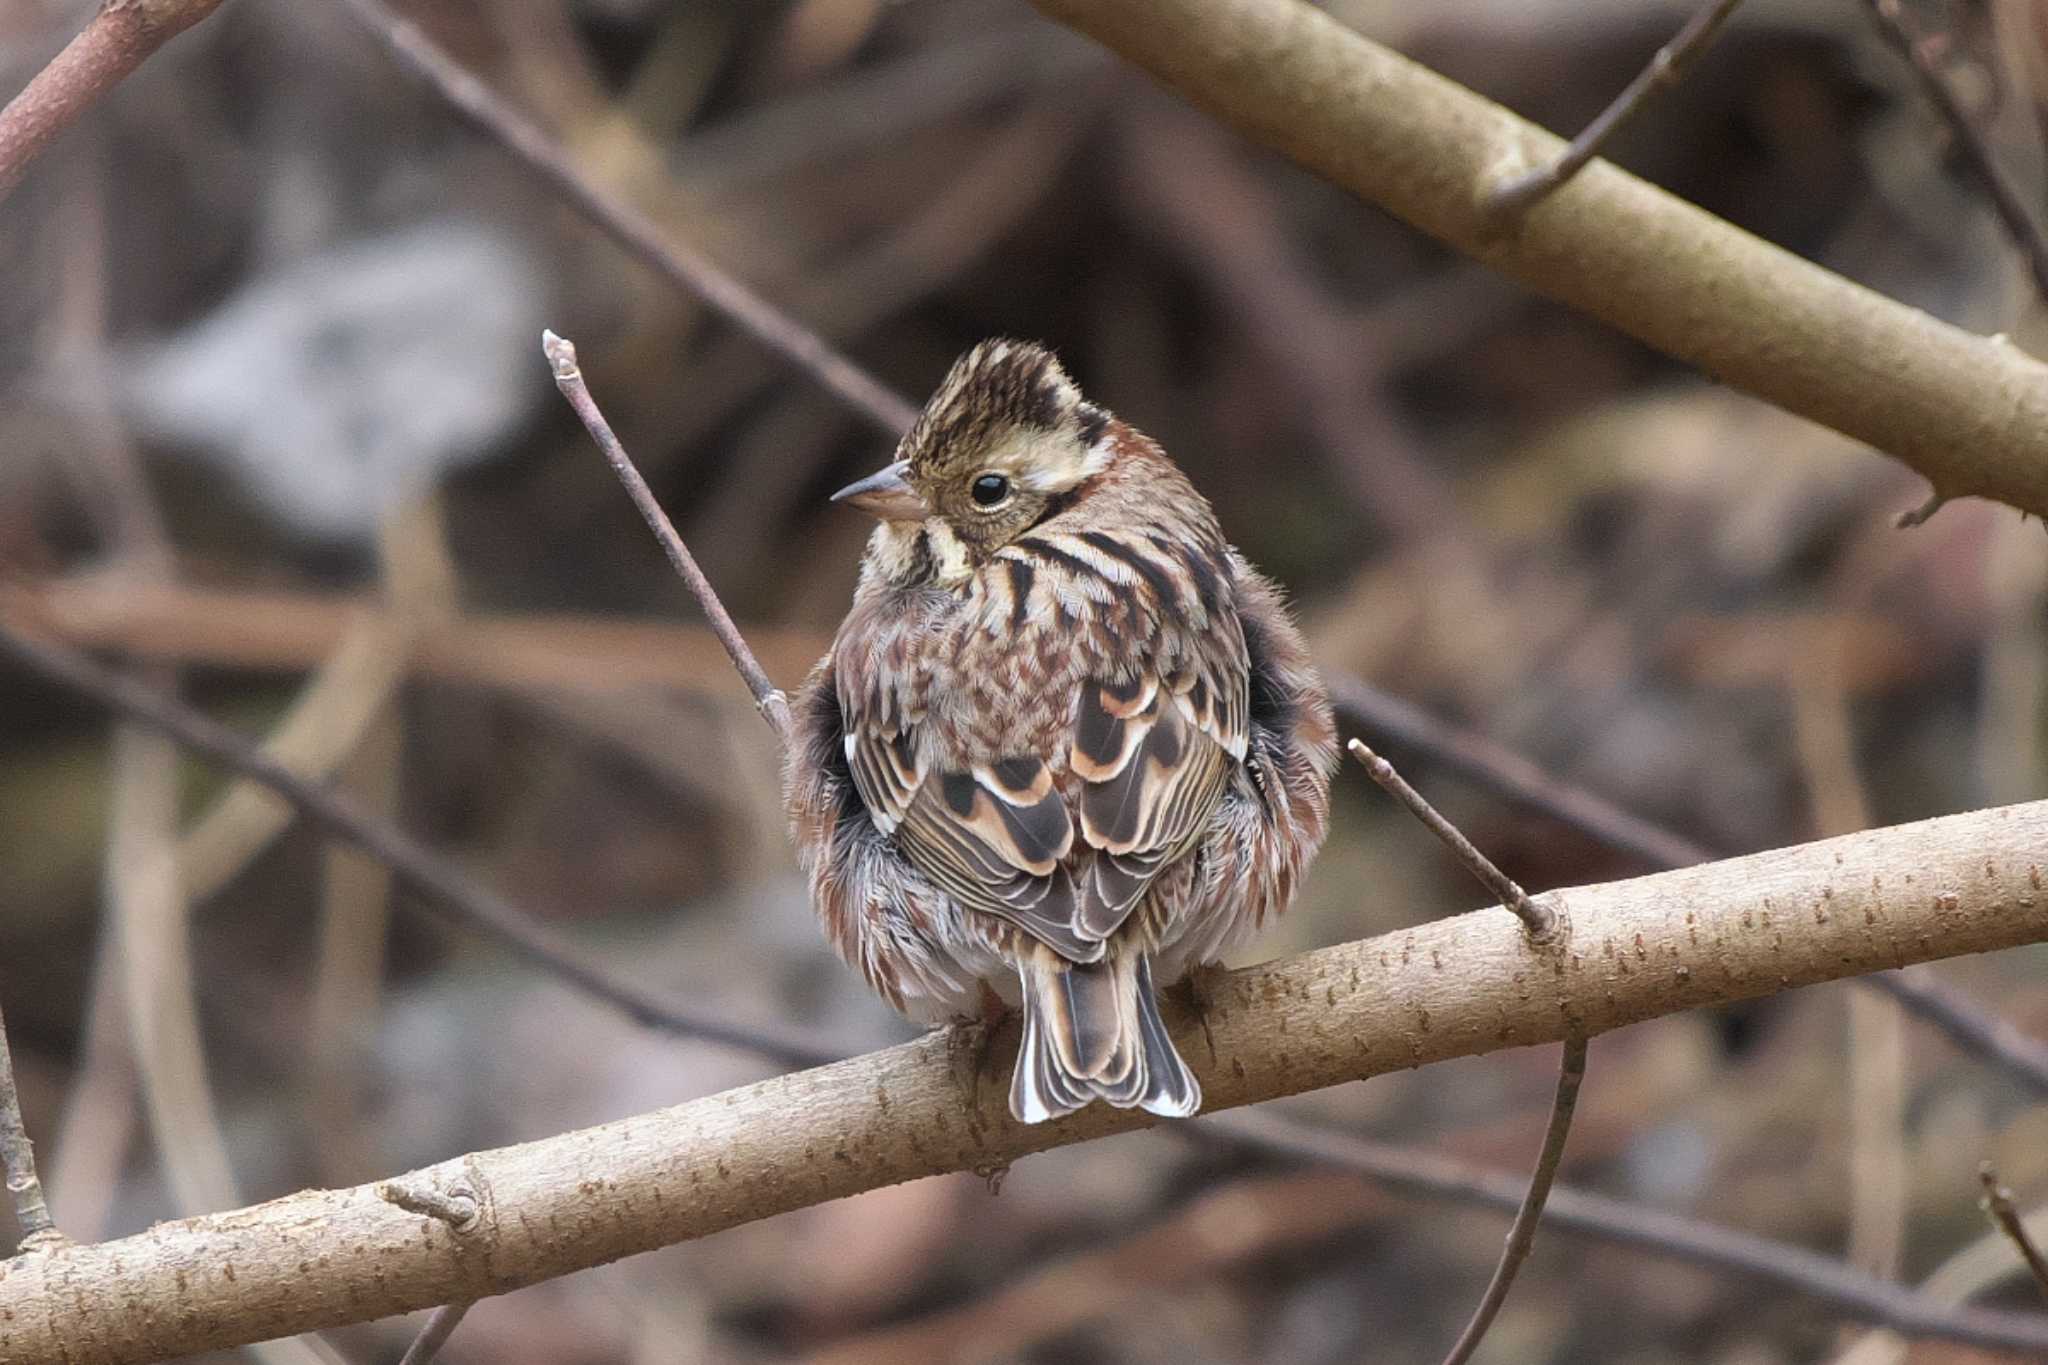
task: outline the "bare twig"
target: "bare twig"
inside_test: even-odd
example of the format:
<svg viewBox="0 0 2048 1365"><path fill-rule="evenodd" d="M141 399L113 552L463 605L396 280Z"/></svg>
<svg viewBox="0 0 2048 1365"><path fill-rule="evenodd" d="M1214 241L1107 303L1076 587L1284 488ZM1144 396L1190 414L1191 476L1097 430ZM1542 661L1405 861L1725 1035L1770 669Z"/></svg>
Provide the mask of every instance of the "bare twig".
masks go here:
<svg viewBox="0 0 2048 1365"><path fill-rule="evenodd" d="M1983 135L1966 109L1926 38L1899 0L1865 0L1886 42L1911 66L1923 90L1948 127L1961 154L1979 180L2014 245L2025 258L2039 294L2048 301L2048 242L2027 208L2024 196L1996 161ZM1937 493L1921 508L1900 517L1901 527L1922 524L1944 501Z"/></svg>
<svg viewBox="0 0 2048 1365"><path fill-rule="evenodd" d="M1593 792L1558 780L1521 756L1475 732L1448 723L1409 703L1338 672L1327 676L1340 717L1390 735L1502 797L1561 822L1616 851L1630 854L1652 869L1690 866L1726 855L1625 810ZM1856 983L1891 996L1966 1052L1986 1060L2039 1093L2048 1094L2048 1045L1988 1012L1923 968L1872 973Z"/></svg>
<svg viewBox="0 0 2048 1365"><path fill-rule="evenodd" d="M1649 63L1597 117L1554 160L1500 182L1488 194L1488 209L1505 217L1520 214L1562 185L1603 151L1610 139L1648 104L1654 94L1678 82L1689 62L1709 45L1741 0L1705 0L1670 42L1659 48Z"/></svg>
<svg viewBox="0 0 2048 1365"><path fill-rule="evenodd" d="M46 145L172 37L209 16L222 0L103 0L90 23L0 111L0 201L17 186L30 163Z"/></svg>
<svg viewBox="0 0 2048 1365"><path fill-rule="evenodd" d="M36 1169L31 1142L27 1135L20 1105L4 1019L0 1017L0 1177L4 1179L19 1232L19 1246L22 1251L42 1250L61 1245L66 1241L52 1220Z"/></svg>
<svg viewBox="0 0 2048 1365"><path fill-rule="evenodd" d="M1704 1221L1608 1197L1568 1185L1554 1186L1544 1213L1549 1228L1789 1288L1856 1319L1916 1337L1947 1338L1955 1308L1936 1302L1924 1293L1882 1279L1819 1253ZM1356 1172L1396 1191L1514 1213L1527 1198L1523 1178L1514 1173L1474 1165L1436 1152L1390 1145L1288 1118L1264 1108L1207 1117L1198 1126L1261 1149Z"/></svg>
<svg viewBox="0 0 2048 1365"><path fill-rule="evenodd" d="M1402 802L1409 811L1447 846L1467 871L1500 898L1500 904L1520 918L1531 940L1540 943L1549 939L1557 927L1557 914L1551 907L1537 903L1515 882L1504 874L1395 770L1389 762L1371 750L1363 741L1355 738L1349 741L1348 748L1381 787Z"/></svg>
<svg viewBox="0 0 2048 1365"><path fill-rule="evenodd" d="M630 496L675 569L701 605L712 628L769 723L786 744L794 729L787 698L770 680L694 558L592 398L577 363L575 346L551 331L545 331L542 345L558 386Z"/></svg>
<svg viewBox="0 0 2048 1365"><path fill-rule="evenodd" d="M347 0L347 9L414 75L428 84L454 108L534 170L583 215L647 265L696 296L847 403L881 431L896 437L916 418L917 406L883 385L811 330L733 277L695 248L676 240L628 202L589 179L543 131L513 109L410 22L393 13L379 0Z"/></svg>
<svg viewBox="0 0 2048 1365"><path fill-rule="evenodd" d="M1932 492L1919 504L1896 515L1893 525L1902 530L1915 528L1926 523L1950 500L1939 492Z"/></svg>
<svg viewBox="0 0 2048 1365"><path fill-rule="evenodd" d="M1593 792L1555 778L1519 754L1473 730L1448 721L1350 675L1326 670L1325 675L1340 718L1417 750L1491 792L1573 828L1606 847L1633 856L1649 868L1671 868L1711 861L1718 855L1706 846L1632 813Z"/></svg>
<svg viewBox="0 0 2048 1365"><path fill-rule="evenodd" d="M435 1310L402 1358L400 1365L431 1365L439 1351L453 1333L473 1304L468 1302L457 1302L445 1305Z"/></svg>
<svg viewBox="0 0 2048 1365"><path fill-rule="evenodd" d="M260 782L292 804L299 813L352 842L391 867L396 875L453 923L486 935L523 959L621 1011L643 1025L721 1043L793 1065L810 1065L839 1056L839 1050L786 1030L733 1023L703 1011L682 1007L612 977L516 906L472 879L457 867L343 796L309 783L225 727L157 691L104 668L69 648L28 637L0 624L0 653L100 704L161 731L229 769Z"/></svg>
<svg viewBox="0 0 2048 1365"><path fill-rule="evenodd" d="M2008 1021L1987 1013L1970 997L1922 967L1878 973L1860 980L1866 985L1893 997L1915 1015L1943 1032L1958 1048L1994 1063L2038 1093L2048 1094L2048 1045Z"/></svg>
<svg viewBox="0 0 2048 1365"><path fill-rule="evenodd" d="M2048 1261L2033 1240L2015 1206L2011 1191L2001 1183L1991 1162L1987 1161L1980 1166L1980 1178L1984 1191L1982 1207L1995 1226L2011 1241L2044 1293L2048 1293Z"/></svg>
<svg viewBox="0 0 2048 1365"><path fill-rule="evenodd" d="M1559 1166L1585 1072L1588 1043L1582 1038L1572 1037L1564 1041L1558 1083L1546 1132L1528 1189L1511 1225L1501 1258L1477 1308L1445 1360L1445 1365L1465 1365L1491 1326L1533 1242Z"/></svg>

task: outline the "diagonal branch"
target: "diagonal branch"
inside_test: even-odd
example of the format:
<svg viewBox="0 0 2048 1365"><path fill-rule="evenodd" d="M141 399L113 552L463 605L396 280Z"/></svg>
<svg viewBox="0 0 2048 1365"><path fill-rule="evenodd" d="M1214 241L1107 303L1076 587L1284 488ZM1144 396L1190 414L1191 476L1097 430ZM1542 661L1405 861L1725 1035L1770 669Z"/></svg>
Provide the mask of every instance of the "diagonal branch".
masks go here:
<svg viewBox="0 0 2048 1365"><path fill-rule="evenodd" d="M1980 1182L1984 1190L1982 1202L1985 1212L1994 1224L2011 1242L2042 1291L2048 1294L2048 1260L2033 1240L2015 1206L2011 1191L2002 1184L1992 1163L1985 1161L1980 1168Z"/></svg>
<svg viewBox="0 0 2048 1365"><path fill-rule="evenodd" d="M1540 292L1583 311L1738 388L1888 452L1918 470L1943 497L1984 496L2048 516L2048 367L2009 345L1965 332L1775 247L1607 163L1595 162L1504 229L1486 201L1501 178L1558 155L1562 141L1425 67L1368 40L1302 0L1034 0L1040 10L1094 37L1230 125L1422 230Z"/></svg>
<svg viewBox="0 0 2048 1365"><path fill-rule="evenodd" d="M1559 156L1539 167L1497 183L1490 191L1488 208L1502 215L1520 214L1565 183L1603 152L1607 144L1644 108L1656 93L1678 81L1693 58L1710 45L1741 0L1705 0L1673 39L1656 51L1650 62L1591 123L1585 127Z"/></svg>
<svg viewBox="0 0 2048 1365"><path fill-rule="evenodd" d="M1339 673L1328 675L1334 704L1343 718L1420 750L1488 790L1530 810L1539 812L1657 870L1705 863L1725 855L1626 810L1591 791L1559 781L1517 753L1350 676ZM1913 1014L1947 1035L1958 1048L1984 1059L2037 1092L2048 1095L2048 1046L1922 969L1873 973L1857 983L1892 997Z"/></svg>
<svg viewBox="0 0 2048 1365"><path fill-rule="evenodd" d="M1893 51L1911 67L1923 92L1938 111L1955 140L1955 145L1981 184L2005 230L2026 261L2039 296L2048 300L2048 239L2034 219L2018 186L2000 167L1987 142L1920 30L1899 0L1865 0L1881 34ZM1943 501L1938 494L1919 510L1902 515L1900 527L1922 524Z"/></svg>
<svg viewBox="0 0 2048 1365"><path fill-rule="evenodd" d="M450 921L488 936L518 956L646 1025L722 1043L793 1065L808 1065L839 1056L839 1050L789 1030L733 1023L712 1013L674 1004L608 974L520 908L479 883L454 864L332 790L311 783L228 728L156 690L108 670L67 647L31 638L0 624L0 654L127 717L145 723L228 768L269 788L290 803L302 817L353 843L383 863Z"/></svg>
<svg viewBox="0 0 2048 1365"><path fill-rule="evenodd" d="M0 111L0 201L16 187L32 161L46 145L172 37L209 16L222 0L104 0L88 25Z"/></svg>
<svg viewBox="0 0 2048 1365"><path fill-rule="evenodd" d="M574 344L550 331L543 333L543 348L558 386L643 517L677 573L697 599L721 645L752 694L762 714L786 746L795 728L787 698L771 681L712 586L590 394L579 367Z"/></svg>
<svg viewBox="0 0 2048 1365"><path fill-rule="evenodd" d="M162 1226L138 1237L36 1257L0 1278L0 1365L49 1361L68 1343L91 1341L101 1365L122 1365L478 1297L841 1196L931 1174L1000 1165L1033 1152L1150 1124L1145 1114L1097 1107L1054 1123L1025 1127L1008 1118L1001 1084L964 1092L943 1034L577 1133L456 1159L380 1186L304 1192L254 1208ZM1211 987L1206 1023L1216 1054L1191 1044L1204 1023L1176 1014L1212 1109L1225 1109L1445 1059L1601 1032L1652 1017L1940 957L2048 940L2042 849L2048 846L2048 801L1934 819L1560 894L1569 911L1565 942L1533 946L1493 908L1228 974ZM2048 1351L2048 1318L1978 1311L1943 1319L1954 1340ZM475 1216L447 1224L394 1206L379 1190L463 1192Z"/></svg>
<svg viewBox="0 0 2048 1365"><path fill-rule="evenodd" d="M381 0L345 0L345 8L411 73L428 84L458 112L534 170L573 207L647 265L702 300L843 401L886 435L899 436L916 417L916 407L852 362L817 333L768 301L692 246L676 239L621 197L590 179L546 133L511 107L409 21L392 12Z"/></svg>

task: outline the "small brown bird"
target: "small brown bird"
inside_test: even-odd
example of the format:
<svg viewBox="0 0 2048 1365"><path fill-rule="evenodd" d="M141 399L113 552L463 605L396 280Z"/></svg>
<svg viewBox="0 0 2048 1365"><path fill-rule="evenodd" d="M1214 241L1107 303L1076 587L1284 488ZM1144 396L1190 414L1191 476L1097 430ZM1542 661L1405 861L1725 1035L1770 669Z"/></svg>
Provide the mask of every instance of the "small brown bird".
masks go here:
<svg viewBox="0 0 2048 1365"><path fill-rule="evenodd" d="M1000 339L978 345L955 364L885 469L834 496L881 519L864 557L852 608L797 701L798 734L785 771L787 807L818 912L833 946L898 1010L929 1022L980 1014L993 996L1023 1007L1023 1039L1009 1101L1019 1121L1043 1122L1097 1099L1175 1117L1197 1112L1201 1090L1163 1027L1154 989L1240 945L1286 906L1324 835L1335 744L1329 700L1279 592L1224 540L1211 508L1156 443L1085 399L1045 348Z"/></svg>

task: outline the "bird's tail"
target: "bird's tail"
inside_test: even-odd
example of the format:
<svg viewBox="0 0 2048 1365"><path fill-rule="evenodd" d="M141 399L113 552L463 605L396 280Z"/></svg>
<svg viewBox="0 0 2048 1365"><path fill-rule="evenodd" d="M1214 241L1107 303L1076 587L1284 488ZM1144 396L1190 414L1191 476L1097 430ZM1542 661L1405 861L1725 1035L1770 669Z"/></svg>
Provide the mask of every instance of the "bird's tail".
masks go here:
<svg viewBox="0 0 2048 1365"><path fill-rule="evenodd" d="M1167 1117L1188 1117L1200 1110L1201 1089L1175 1048L1160 1015L1147 956L1135 949L1108 955L1098 963L1076 964L1040 946L1021 964L1023 1037L1011 1089L1010 1110L1021 1122L1036 1123L1067 1114L1098 1098L1122 1108L1137 1107Z"/></svg>

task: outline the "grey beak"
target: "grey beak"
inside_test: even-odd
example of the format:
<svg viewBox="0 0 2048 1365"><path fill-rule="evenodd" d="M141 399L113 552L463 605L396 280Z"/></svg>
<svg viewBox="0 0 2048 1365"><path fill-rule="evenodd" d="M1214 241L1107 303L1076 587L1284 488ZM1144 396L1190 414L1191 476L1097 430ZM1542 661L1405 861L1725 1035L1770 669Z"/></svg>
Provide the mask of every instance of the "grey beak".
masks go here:
<svg viewBox="0 0 2048 1365"><path fill-rule="evenodd" d="M846 504L886 521L923 521L928 515L927 505L907 480L908 462L899 460L872 475L846 486L831 496L833 502Z"/></svg>

